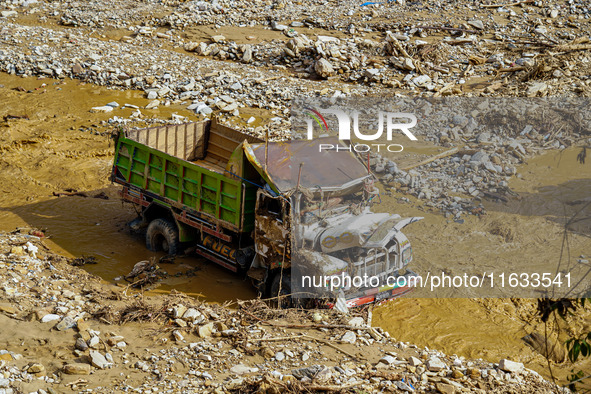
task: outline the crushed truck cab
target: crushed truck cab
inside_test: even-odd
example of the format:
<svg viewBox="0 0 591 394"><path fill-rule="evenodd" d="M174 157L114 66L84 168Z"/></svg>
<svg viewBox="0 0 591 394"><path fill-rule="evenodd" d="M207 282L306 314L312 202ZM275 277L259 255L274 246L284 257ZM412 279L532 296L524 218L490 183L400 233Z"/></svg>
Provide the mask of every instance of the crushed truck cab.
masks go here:
<svg viewBox="0 0 591 394"><path fill-rule="evenodd" d="M192 245L196 253L230 270L250 277L263 296L297 293L307 298L328 298L330 303L340 297L350 307L402 294L410 290L410 286L387 285L387 278L414 275L405 267L412 261L412 250L409 241L401 231L403 227L422 218L403 218L395 214L371 212L371 205L380 198L373 177L362 162L351 152L318 151L319 144L340 144L335 138L264 143L259 139L218 124L215 120L194 123L156 127L122 132L118 135L111 180L123 186L122 198L140 207L140 216L134 223L135 228L146 230L146 244L149 249L177 253ZM303 274L329 278L335 275L354 277L363 274L376 276L379 286L341 286L335 291L300 292Z"/></svg>

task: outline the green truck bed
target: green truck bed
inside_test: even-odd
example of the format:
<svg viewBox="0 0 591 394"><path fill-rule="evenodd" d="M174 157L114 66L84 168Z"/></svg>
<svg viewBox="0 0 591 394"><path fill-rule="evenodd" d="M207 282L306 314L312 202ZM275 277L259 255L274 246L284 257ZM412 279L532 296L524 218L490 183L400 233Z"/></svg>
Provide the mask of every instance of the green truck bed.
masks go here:
<svg viewBox="0 0 591 394"><path fill-rule="evenodd" d="M227 171L226 166L232 154L243 141L260 142L260 140L218 124L213 121L163 126L123 132L117 140L112 177L113 181L128 187L155 203L185 211L197 217L237 232L248 232L253 230L254 222L254 208L257 186L250 181Z"/></svg>

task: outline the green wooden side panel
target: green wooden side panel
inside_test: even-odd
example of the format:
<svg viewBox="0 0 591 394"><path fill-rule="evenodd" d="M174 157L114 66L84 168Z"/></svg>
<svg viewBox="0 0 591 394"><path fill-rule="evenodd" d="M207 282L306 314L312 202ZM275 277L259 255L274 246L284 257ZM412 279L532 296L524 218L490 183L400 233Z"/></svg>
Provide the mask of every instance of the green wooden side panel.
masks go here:
<svg viewBox="0 0 591 394"><path fill-rule="evenodd" d="M115 166L122 181L164 199L167 204L174 203L183 208L187 208L210 217L223 221L235 228L244 232L248 232L254 230L254 207L257 187L249 184L245 187L244 204L244 211L242 206L243 200L243 186L241 181L229 178L215 172L149 147L145 145L124 137L120 137L115 154Z"/></svg>

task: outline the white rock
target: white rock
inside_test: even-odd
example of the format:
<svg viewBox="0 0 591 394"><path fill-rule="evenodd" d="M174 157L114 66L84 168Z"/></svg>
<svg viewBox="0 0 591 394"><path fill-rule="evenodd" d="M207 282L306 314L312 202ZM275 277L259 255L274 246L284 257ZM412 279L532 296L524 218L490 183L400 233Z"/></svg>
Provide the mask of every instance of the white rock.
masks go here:
<svg viewBox="0 0 591 394"><path fill-rule="evenodd" d="M250 373L258 372L258 368L253 367L249 367L243 364L237 364L230 369L230 372L239 375Z"/></svg>
<svg viewBox="0 0 591 394"><path fill-rule="evenodd" d="M524 365L522 363L516 362L506 359L502 359L499 363L499 368L507 372L519 372L523 370L524 369Z"/></svg>
<svg viewBox="0 0 591 394"><path fill-rule="evenodd" d="M357 327L361 327L365 326L365 321L362 317L358 316L353 318L348 322L349 327L350 326Z"/></svg>
<svg viewBox="0 0 591 394"><path fill-rule="evenodd" d="M408 359L409 365L414 366L418 366L422 364L422 361L416 357L412 356Z"/></svg>
<svg viewBox="0 0 591 394"><path fill-rule="evenodd" d="M427 75L421 75L412 79L412 83L419 87L422 87L426 85L431 82L431 78Z"/></svg>
<svg viewBox="0 0 591 394"><path fill-rule="evenodd" d="M327 78L335 74L335 71L330 62L329 62L325 59L322 58L315 62L314 68L315 72L321 77L323 78Z"/></svg>
<svg viewBox="0 0 591 394"><path fill-rule="evenodd" d="M9 10L8 11L4 11L0 12L0 16L3 17L8 17L15 16L17 15L17 11Z"/></svg>
<svg viewBox="0 0 591 394"><path fill-rule="evenodd" d="M90 352L91 362L93 366L100 369L104 369L110 366L111 365L103 355L97 351L91 350Z"/></svg>
<svg viewBox="0 0 591 394"><path fill-rule="evenodd" d="M547 91L548 87L547 83L541 82L533 82L528 88L526 94L529 97L534 97Z"/></svg>
<svg viewBox="0 0 591 394"><path fill-rule="evenodd" d="M194 308L188 308L182 316L183 319L191 321L195 320L196 318L201 316L201 313Z"/></svg>
<svg viewBox="0 0 591 394"><path fill-rule="evenodd" d="M91 336L91 337L88 341L88 346L94 348L100 343L100 340L98 336Z"/></svg>
<svg viewBox="0 0 591 394"><path fill-rule="evenodd" d="M41 322L45 323L58 320L61 319L61 316L56 314L48 314L42 317Z"/></svg>
<svg viewBox="0 0 591 394"><path fill-rule="evenodd" d="M105 113L113 111L113 107L108 105L106 105L104 106L92 107L90 111L90 112L99 113Z"/></svg>
<svg viewBox="0 0 591 394"><path fill-rule="evenodd" d="M426 362L426 366L429 371L433 372L437 372L447 367L445 363L437 357L433 357Z"/></svg>
<svg viewBox="0 0 591 394"><path fill-rule="evenodd" d="M383 357L379 360L379 363L390 365L394 363L396 361L395 357L394 357L390 355L387 355Z"/></svg>
<svg viewBox="0 0 591 394"><path fill-rule="evenodd" d="M182 342L184 339L184 337L179 330L174 330L172 333L174 337L177 342Z"/></svg>
<svg viewBox="0 0 591 394"><path fill-rule="evenodd" d="M157 108L160 104L160 100L155 99L146 105L145 109L152 109Z"/></svg>
<svg viewBox="0 0 591 394"><path fill-rule="evenodd" d="M355 333L352 331L348 331L341 337L341 341L352 344L356 342L357 337Z"/></svg>

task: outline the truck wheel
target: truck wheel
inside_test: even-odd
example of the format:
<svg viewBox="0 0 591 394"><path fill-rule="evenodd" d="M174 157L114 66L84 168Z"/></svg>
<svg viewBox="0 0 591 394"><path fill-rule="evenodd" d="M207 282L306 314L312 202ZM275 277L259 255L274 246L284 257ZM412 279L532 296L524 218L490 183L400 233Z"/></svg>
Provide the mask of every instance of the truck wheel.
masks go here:
<svg viewBox="0 0 591 394"><path fill-rule="evenodd" d="M179 237L176 225L165 219L155 219L148 225L146 236L146 246L149 251L163 251L170 255L176 255L179 251Z"/></svg>
<svg viewBox="0 0 591 394"><path fill-rule="evenodd" d="M279 271L274 277L271 286L270 293L270 297L275 299L272 300L272 305L279 308L288 308L293 306L292 297L287 296L292 293L291 282L291 276L288 274L281 275ZM275 298L281 296L281 298Z"/></svg>

